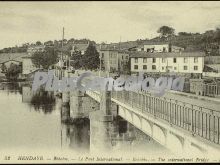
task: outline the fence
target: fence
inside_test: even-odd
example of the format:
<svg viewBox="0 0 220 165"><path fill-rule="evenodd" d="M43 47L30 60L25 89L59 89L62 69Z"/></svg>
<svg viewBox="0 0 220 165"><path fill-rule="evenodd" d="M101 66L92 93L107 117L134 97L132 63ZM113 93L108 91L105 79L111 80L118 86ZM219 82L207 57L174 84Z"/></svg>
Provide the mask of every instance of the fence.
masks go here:
<svg viewBox="0 0 220 165"><path fill-rule="evenodd" d="M220 95L220 86L217 84L203 84L203 89L205 97L206 96L210 96L214 97Z"/></svg>
<svg viewBox="0 0 220 165"><path fill-rule="evenodd" d="M213 142L219 144L220 136L219 138L220 131L220 127L219 129L220 123L219 119L220 117L220 112L216 111L203 107L182 102L170 99L167 99L163 97L157 98L159 97L151 96L149 93L141 92L122 91L118 92L112 92L112 97L124 103L136 108L143 113L147 113L159 118L168 122L172 125L175 125L184 129L188 131L192 132L193 135L197 135L208 140Z"/></svg>

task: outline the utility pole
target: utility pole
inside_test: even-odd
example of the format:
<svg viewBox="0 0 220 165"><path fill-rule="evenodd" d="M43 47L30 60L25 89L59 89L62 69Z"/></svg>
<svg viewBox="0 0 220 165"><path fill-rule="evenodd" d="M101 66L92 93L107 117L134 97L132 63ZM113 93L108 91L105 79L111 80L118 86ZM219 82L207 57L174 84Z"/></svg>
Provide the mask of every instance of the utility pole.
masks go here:
<svg viewBox="0 0 220 165"><path fill-rule="evenodd" d="M121 36L120 36L119 49L120 51L121 47Z"/></svg>
<svg viewBox="0 0 220 165"><path fill-rule="evenodd" d="M63 65L64 67L63 63L64 65L63 54L63 47L64 33L64 28L63 26L62 36L62 40L61 45L62 43L61 48L61 78L63 74Z"/></svg>
<svg viewBox="0 0 220 165"><path fill-rule="evenodd" d="M61 55L62 61L63 59L63 46L64 34L64 28L63 26L62 39L62 44Z"/></svg>

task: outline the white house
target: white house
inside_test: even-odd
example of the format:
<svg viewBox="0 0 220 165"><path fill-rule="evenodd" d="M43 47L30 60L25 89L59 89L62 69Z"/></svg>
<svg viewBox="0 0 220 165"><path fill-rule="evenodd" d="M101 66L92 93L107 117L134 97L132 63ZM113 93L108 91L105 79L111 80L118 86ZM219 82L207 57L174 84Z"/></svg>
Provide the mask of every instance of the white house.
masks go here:
<svg viewBox="0 0 220 165"><path fill-rule="evenodd" d="M30 45L27 50L27 53L31 55L35 53L36 52L43 52L45 49L45 45Z"/></svg>
<svg viewBox="0 0 220 165"><path fill-rule="evenodd" d="M148 45L144 45L144 51L153 53L154 52L169 52L169 44L146 44Z"/></svg>
<svg viewBox="0 0 220 165"><path fill-rule="evenodd" d="M180 52L184 50L184 48L173 45L169 43L163 42L164 43L160 42L149 42L151 43L146 43L142 45L140 45L137 47L137 51L143 51L152 53L167 52Z"/></svg>
<svg viewBox="0 0 220 165"><path fill-rule="evenodd" d="M134 73L140 72L151 73L167 72L186 73L202 73L203 71L204 63L204 59L205 53L203 52L181 52L177 53L173 52L163 53L157 53L137 52L133 52L130 54L131 62L131 72Z"/></svg>

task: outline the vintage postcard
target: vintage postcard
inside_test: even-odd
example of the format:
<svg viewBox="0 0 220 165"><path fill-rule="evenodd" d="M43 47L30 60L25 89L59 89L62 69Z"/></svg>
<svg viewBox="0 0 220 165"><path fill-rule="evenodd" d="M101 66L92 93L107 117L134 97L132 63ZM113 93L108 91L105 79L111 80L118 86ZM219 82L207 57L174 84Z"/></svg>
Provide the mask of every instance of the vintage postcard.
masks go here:
<svg viewBox="0 0 220 165"><path fill-rule="evenodd" d="M17 163L21 164L38 163L136 163L197 163L220 162L220 22L220 2L214 1L122 1L47 1L43 2L25 1L0 1L0 152L0 163Z"/></svg>

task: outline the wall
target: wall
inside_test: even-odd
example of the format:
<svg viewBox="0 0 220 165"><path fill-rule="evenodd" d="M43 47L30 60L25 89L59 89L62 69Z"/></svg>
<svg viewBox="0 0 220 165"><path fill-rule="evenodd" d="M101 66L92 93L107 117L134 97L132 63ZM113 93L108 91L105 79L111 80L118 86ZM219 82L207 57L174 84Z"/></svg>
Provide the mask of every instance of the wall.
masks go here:
<svg viewBox="0 0 220 165"><path fill-rule="evenodd" d="M167 44L164 44L160 45L144 45L144 51L147 51L148 48L151 48L149 49L154 48L154 52L164 52L163 49L164 48L165 48L165 52L168 52L169 50L169 45Z"/></svg>
<svg viewBox="0 0 220 165"><path fill-rule="evenodd" d="M31 58L23 58L22 70L22 74L28 74L33 72L39 68L36 68L32 62Z"/></svg>
<svg viewBox="0 0 220 165"><path fill-rule="evenodd" d="M196 63L194 63L194 57L187 57L187 59L188 59L186 63L184 63L184 57L176 57L176 63L173 62L173 57L164 58L165 60L163 63L163 58L159 57L161 58L156 58L156 62L154 64L153 62L153 58L147 58L147 62L144 62L143 58L138 58L138 63L135 63L135 58L131 58L131 71L134 72L166 72L166 67L168 66L169 68L170 66L169 71L185 73L201 73L203 72L204 62L204 58L202 57L198 57L198 62ZM156 70L154 70L152 69L152 65L156 65ZM134 65L138 65L138 69L136 70L134 69ZM147 65L147 69L143 69L143 65ZM198 70L194 70L194 66L198 66ZM184 66L188 66L187 70L184 70Z"/></svg>

